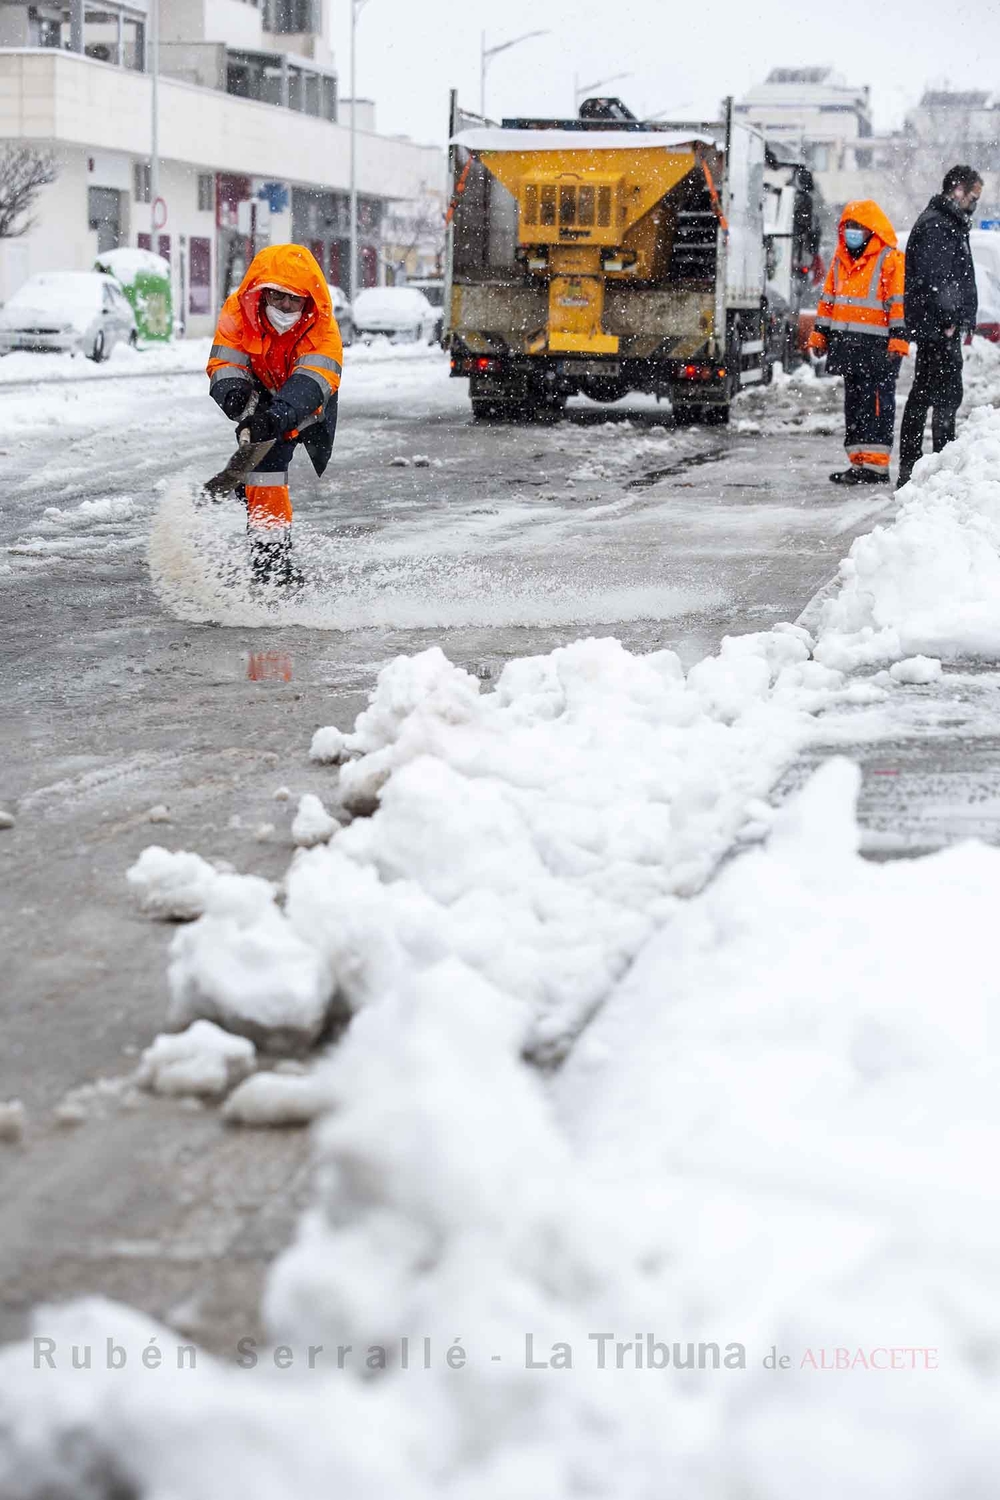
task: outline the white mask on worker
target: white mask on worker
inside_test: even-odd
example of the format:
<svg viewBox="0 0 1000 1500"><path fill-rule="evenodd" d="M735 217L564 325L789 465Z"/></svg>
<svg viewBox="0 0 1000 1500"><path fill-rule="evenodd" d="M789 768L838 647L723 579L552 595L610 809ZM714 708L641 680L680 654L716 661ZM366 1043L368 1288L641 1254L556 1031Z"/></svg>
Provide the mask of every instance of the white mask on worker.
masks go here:
<svg viewBox="0 0 1000 1500"><path fill-rule="evenodd" d="M283 334L291 330L301 317L301 312L287 312L268 304L265 310L267 319L279 334Z"/></svg>

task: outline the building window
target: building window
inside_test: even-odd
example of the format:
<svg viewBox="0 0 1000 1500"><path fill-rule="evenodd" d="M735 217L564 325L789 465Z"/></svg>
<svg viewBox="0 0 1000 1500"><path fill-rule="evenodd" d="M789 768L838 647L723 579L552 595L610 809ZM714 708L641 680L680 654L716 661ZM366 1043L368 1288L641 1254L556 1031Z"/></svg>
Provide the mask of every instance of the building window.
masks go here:
<svg viewBox="0 0 1000 1500"><path fill-rule="evenodd" d="M320 28L316 0L265 0L264 21L265 29L273 34L301 34L318 32Z"/></svg>
<svg viewBox="0 0 1000 1500"><path fill-rule="evenodd" d="M198 210L212 212L215 207L215 182L213 174L198 174L197 181L197 202Z"/></svg>
<svg viewBox="0 0 1000 1500"><path fill-rule="evenodd" d="M192 236L189 240L189 309L190 315L207 315L211 313L211 242L209 238Z"/></svg>
<svg viewBox="0 0 1000 1500"><path fill-rule="evenodd" d="M281 61L275 61L270 55L234 52L227 53L227 72L226 91L234 96L275 105L282 105L285 101L284 67Z"/></svg>
<svg viewBox="0 0 1000 1500"><path fill-rule="evenodd" d="M138 161L133 163L133 196L137 203L146 204L150 203L151 193L151 163Z"/></svg>
<svg viewBox="0 0 1000 1500"><path fill-rule="evenodd" d="M122 243L123 219L120 193L116 190L91 187L88 191L88 220L90 229L98 233L98 254L119 247Z"/></svg>

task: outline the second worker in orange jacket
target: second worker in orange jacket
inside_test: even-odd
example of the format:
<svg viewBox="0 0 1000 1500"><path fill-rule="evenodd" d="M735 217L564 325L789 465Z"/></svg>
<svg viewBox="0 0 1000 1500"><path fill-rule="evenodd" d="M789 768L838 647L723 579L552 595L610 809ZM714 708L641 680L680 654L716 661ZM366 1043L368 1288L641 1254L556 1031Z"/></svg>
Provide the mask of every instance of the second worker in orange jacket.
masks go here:
<svg viewBox="0 0 1000 1500"><path fill-rule="evenodd" d="M840 218L837 247L826 277L809 346L817 353L828 353L827 371L844 376L845 412L845 442L850 468L830 474L832 482L855 485L888 483L894 432L896 384L901 358L910 352L905 333L903 302L905 261L889 219L876 203L867 199L848 202Z"/></svg>

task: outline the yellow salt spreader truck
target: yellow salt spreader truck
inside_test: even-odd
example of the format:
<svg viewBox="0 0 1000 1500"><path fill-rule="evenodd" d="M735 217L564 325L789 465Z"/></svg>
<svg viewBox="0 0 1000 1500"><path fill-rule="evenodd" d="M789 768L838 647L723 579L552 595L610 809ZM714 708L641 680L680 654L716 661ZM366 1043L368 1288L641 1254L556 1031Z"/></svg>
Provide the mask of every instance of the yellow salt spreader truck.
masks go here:
<svg viewBox="0 0 1000 1500"><path fill-rule="evenodd" d="M722 121L694 125L636 120L618 99L587 99L577 120L507 119L497 126L462 112L452 93L450 153L452 184L446 253L445 336L454 377L468 377L473 416L531 418L559 412L573 393L610 403L636 390L670 398L677 422L728 422L730 402L742 387L769 379L766 289L767 261L764 217L765 142L761 134L735 118L728 100Z"/></svg>

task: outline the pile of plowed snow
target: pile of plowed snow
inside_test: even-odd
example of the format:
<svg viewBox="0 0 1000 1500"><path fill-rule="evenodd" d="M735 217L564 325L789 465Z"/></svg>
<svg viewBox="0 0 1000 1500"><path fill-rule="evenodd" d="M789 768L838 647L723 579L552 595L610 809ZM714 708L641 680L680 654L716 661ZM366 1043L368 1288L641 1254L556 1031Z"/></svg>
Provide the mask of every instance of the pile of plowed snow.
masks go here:
<svg viewBox="0 0 1000 1500"><path fill-rule="evenodd" d="M456 956L390 975L317 1075L329 1112L317 1130L318 1199L272 1274L264 1307L273 1345L243 1344L237 1369L192 1354L178 1336L115 1304L87 1301L36 1313L37 1345L16 1345L0 1357L0 1492L37 1500L96 1472L129 1492L210 1500L227 1487L252 1500L326 1500L332 1477L352 1496L568 1499L672 1493L793 1500L881 1500L900 1486L917 1500L986 1500L995 1493L997 1304L1000 1212L989 1164L1000 1147L1000 1063L991 916L1000 892L1000 852L971 844L920 860L875 865L857 857L856 768L833 761L776 817L768 846L733 861L649 942L550 1087L520 1059L525 1007ZM93 1351L91 1372L71 1368L71 1347Z"/></svg>
<svg viewBox="0 0 1000 1500"><path fill-rule="evenodd" d="M973 410L955 442L918 462L912 480L900 493L901 508L893 521L856 540L840 566L837 591L822 604L815 658L841 670L881 664L919 653L934 657L997 659L1000 654L1000 410L984 407Z"/></svg>

